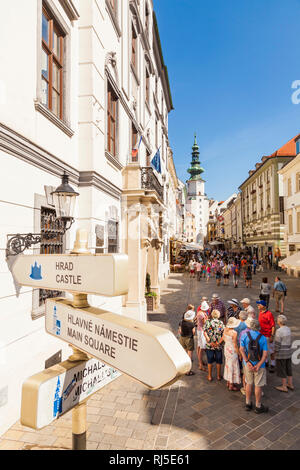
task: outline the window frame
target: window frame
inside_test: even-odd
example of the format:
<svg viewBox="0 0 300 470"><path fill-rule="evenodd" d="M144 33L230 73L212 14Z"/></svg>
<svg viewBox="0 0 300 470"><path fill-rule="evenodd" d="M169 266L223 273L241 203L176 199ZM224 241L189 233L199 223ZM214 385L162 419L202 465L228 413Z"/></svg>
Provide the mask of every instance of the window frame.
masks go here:
<svg viewBox="0 0 300 470"><path fill-rule="evenodd" d="M107 121L106 136L106 149L113 157L117 158L117 136L118 114L118 97L112 85L108 79L107 84L107 108L106 117ZM114 128L113 137L111 131L112 123L113 122ZM114 98L113 101L114 105L111 109L112 96ZM113 113L112 115L112 110L113 109Z"/></svg>
<svg viewBox="0 0 300 470"><path fill-rule="evenodd" d="M136 31L133 22L131 25L131 65L137 75L138 67L138 35Z"/></svg>
<svg viewBox="0 0 300 470"><path fill-rule="evenodd" d="M42 98L42 104L59 119L63 122L64 116L64 99L65 101L64 84L65 58L64 49L66 35L55 17L43 3L42 8L42 14L41 19L43 24L43 17L45 16L48 21L48 43L43 37L43 32L41 36L41 46L40 50L43 55L44 52L47 56L48 75L47 79L43 73L42 64L40 72L41 76L41 83L46 82L48 87L47 105L44 103ZM59 91L54 85L53 70L55 64L59 71ZM53 105L53 90L59 97L59 113L55 113ZM55 54L53 36L56 32L59 42L59 46L60 58Z"/></svg>

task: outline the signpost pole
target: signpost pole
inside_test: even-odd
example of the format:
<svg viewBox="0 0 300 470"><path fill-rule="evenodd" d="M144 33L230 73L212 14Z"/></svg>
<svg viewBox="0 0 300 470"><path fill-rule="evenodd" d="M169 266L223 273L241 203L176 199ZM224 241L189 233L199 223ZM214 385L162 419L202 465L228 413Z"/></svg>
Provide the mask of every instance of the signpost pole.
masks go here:
<svg viewBox="0 0 300 470"><path fill-rule="evenodd" d="M74 407L72 411L72 450L86 450L86 435L87 427L86 423L87 417L87 402L85 401ZM76 240L74 244L74 247L71 253L74 254L86 254L90 253L88 250L88 233L84 230L78 230L76 234ZM82 308L89 307L87 295L83 293L73 293L73 299L72 303L75 308ZM68 360L72 362L79 361L88 361L90 356L71 345L73 353Z"/></svg>

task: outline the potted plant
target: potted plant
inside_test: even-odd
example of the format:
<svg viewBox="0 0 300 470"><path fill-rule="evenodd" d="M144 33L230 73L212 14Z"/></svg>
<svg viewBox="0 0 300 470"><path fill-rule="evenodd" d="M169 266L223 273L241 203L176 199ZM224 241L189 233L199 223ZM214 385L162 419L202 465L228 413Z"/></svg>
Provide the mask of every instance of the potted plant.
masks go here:
<svg viewBox="0 0 300 470"><path fill-rule="evenodd" d="M154 309L155 302L154 302L157 295L156 293L151 291L151 279L149 273L147 273L146 278L146 290L145 295L147 306L147 311L153 311Z"/></svg>

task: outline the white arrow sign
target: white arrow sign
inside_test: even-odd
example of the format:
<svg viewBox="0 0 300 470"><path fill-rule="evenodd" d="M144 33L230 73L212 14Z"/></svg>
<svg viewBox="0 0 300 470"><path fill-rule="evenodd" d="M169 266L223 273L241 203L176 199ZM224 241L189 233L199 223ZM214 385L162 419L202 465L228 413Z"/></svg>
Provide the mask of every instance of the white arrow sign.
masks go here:
<svg viewBox="0 0 300 470"><path fill-rule="evenodd" d="M75 292L108 296L117 296L126 294L128 291L128 256L121 254L95 255L90 254L84 255L71 254L69 255L33 255L19 256L16 260L12 268L12 273L19 284L32 287L53 290Z"/></svg>
<svg viewBox="0 0 300 470"><path fill-rule="evenodd" d="M43 371L27 379L24 383L22 389L21 424L34 429L40 429L50 424L64 414L86 399L116 378L120 376L120 372L94 359L87 361L83 361L74 363L66 361Z"/></svg>
<svg viewBox="0 0 300 470"><path fill-rule="evenodd" d="M92 307L78 309L72 306L71 302L65 299L46 299L46 331L51 334L71 344L79 349L137 380L152 389L158 389L172 382L191 369L191 360L173 334L165 329Z"/></svg>

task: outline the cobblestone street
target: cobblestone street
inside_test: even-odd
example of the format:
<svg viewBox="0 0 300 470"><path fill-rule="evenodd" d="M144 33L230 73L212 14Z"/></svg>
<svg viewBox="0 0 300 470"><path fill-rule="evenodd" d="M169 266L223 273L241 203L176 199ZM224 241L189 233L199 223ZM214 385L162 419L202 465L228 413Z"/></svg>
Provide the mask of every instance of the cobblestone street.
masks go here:
<svg viewBox="0 0 300 470"><path fill-rule="evenodd" d="M268 384L264 391L264 403L270 407L269 414L259 415L244 410L244 398L240 392L228 392L225 381L208 383L206 373L199 371L195 353L193 369L197 375L190 377L184 377L167 389L156 391L148 391L141 385L124 376L116 380L91 397L88 402L88 449L118 449L178 449L183 450L226 449L230 450L253 449L300 449L300 365L293 367L295 392L281 393L273 388L281 382L274 374L268 374ZM202 295L210 296L217 291L225 302L236 297L239 301L246 296L251 298L253 307L258 297L258 286L263 274L259 273L254 278L252 289L246 289L242 281L238 289L224 286L217 288L213 278L207 285L203 280L189 279L188 274L172 274L162 287L162 299L159 311L149 314L149 321L177 332L177 326L188 302L198 306ZM38 432L26 428L17 423L0 438L0 449L71 449L71 411L55 423ZM288 293L285 313L293 333L293 340L300 340L299 308L300 302L299 280L281 274L281 278L287 283ZM273 284L276 272L264 273ZM275 308L274 299L270 299L270 309L274 314Z"/></svg>

